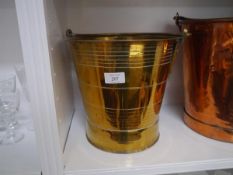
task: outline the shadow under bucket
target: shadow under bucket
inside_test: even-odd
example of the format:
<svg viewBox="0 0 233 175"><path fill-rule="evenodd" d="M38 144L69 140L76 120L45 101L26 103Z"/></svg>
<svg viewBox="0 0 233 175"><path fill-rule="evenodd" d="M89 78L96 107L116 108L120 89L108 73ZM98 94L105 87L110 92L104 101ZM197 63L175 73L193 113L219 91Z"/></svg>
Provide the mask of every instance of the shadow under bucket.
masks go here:
<svg viewBox="0 0 233 175"><path fill-rule="evenodd" d="M158 117L164 93L167 78L177 51L177 47L182 38L180 35L164 34L103 34L75 35L69 32L68 37L68 41L74 60L77 73L84 106L87 114L87 127L86 132L88 140L95 146L101 149L112 152L125 153L135 152L143 150L152 145L157 141L159 136L158 127Z"/></svg>

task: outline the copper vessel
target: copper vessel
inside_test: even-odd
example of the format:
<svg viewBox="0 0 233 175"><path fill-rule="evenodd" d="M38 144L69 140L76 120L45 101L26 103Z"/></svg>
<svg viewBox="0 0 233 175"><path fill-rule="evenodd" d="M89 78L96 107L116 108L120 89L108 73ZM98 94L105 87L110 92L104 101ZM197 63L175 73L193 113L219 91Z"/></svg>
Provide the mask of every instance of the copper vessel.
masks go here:
<svg viewBox="0 0 233 175"><path fill-rule="evenodd" d="M176 54L178 44L181 39L181 35L161 34L102 34L76 35L69 31L67 33L69 46L73 55L77 73L84 106L87 116L87 127L86 131L87 139L95 146L101 149L112 152L125 153L134 152L143 150L152 145L157 141L159 136L158 125L158 114L161 106L167 78L174 58Z"/></svg>
<svg viewBox="0 0 233 175"><path fill-rule="evenodd" d="M185 98L185 102L184 121L190 128L199 133L210 138L227 142L233 142L233 18L201 19L194 19L182 17L178 15L175 18L177 24L185 36L183 48L183 62L184 76Z"/></svg>

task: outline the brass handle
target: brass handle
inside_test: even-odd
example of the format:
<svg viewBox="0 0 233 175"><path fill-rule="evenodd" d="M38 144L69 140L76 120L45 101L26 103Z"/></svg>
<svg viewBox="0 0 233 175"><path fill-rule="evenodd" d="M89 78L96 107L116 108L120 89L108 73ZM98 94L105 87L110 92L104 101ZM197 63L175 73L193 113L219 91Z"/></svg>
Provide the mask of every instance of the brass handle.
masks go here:
<svg viewBox="0 0 233 175"><path fill-rule="evenodd" d="M71 29L67 29L66 31L66 35L68 38L73 36L73 33Z"/></svg>

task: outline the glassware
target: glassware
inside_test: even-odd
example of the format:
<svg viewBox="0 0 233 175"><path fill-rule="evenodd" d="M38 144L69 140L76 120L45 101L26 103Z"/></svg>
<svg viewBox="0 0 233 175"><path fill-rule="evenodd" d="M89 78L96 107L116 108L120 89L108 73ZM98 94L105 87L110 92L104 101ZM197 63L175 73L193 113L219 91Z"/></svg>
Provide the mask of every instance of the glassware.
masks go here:
<svg viewBox="0 0 233 175"><path fill-rule="evenodd" d="M16 75L12 73L7 73L9 74L0 74L0 94L3 93L11 92L15 92L16 90ZM0 117L0 131L4 131L6 128L6 124L4 120Z"/></svg>
<svg viewBox="0 0 233 175"><path fill-rule="evenodd" d="M15 123L14 125L15 117L15 115L19 109L20 101L19 93L17 90L14 92L10 92L0 93L0 117L6 124L6 129L5 133L2 137L0 141L0 144L12 144L16 143L20 141L24 138L24 134L22 133L21 133L18 129L16 133Z"/></svg>
<svg viewBox="0 0 233 175"><path fill-rule="evenodd" d="M16 90L16 75L12 73L8 73L10 74L0 74L0 93L9 92L15 92Z"/></svg>

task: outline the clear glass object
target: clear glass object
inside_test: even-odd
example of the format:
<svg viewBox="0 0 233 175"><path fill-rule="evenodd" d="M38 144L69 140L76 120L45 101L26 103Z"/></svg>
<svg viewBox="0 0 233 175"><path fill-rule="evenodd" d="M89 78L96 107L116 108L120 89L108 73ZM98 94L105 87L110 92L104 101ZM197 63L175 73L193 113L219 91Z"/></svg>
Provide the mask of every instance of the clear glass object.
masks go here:
<svg viewBox="0 0 233 175"><path fill-rule="evenodd" d="M0 141L0 144L12 144L16 143L20 141L24 138L24 134L18 130L16 130L14 122L15 120L15 114L18 112L20 104L20 99L19 92L17 91L13 92L10 92L0 93L0 118L4 121L6 125L6 129L5 133L2 137Z"/></svg>
<svg viewBox="0 0 233 175"><path fill-rule="evenodd" d="M5 93L11 92L15 92L16 90L16 75L12 73L7 73L9 74L0 74L0 94ZM6 128L6 124L4 120L0 116L0 131L4 131Z"/></svg>
<svg viewBox="0 0 233 175"><path fill-rule="evenodd" d="M9 92L15 92L16 90L16 75L12 73L8 73L10 74L0 74L0 93Z"/></svg>

